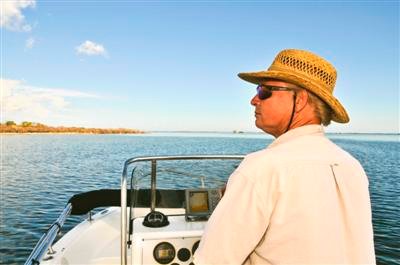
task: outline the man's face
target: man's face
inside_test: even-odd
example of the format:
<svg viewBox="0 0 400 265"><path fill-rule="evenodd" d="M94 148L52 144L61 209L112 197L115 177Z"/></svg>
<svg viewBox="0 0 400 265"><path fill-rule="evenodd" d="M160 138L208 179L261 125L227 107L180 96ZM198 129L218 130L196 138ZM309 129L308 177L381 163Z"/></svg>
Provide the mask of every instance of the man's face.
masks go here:
<svg viewBox="0 0 400 265"><path fill-rule="evenodd" d="M272 91L272 95L268 98L263 100L260 99L257 94L252 98L251 103L255 108L255 122L256 126L265 132L274 136L277 137L284 133L289 123L292 112L294 101L294 91ZM273 80L262 82L263 85L292 88L294 89L299 88L293 84L282 81Z"/></svg>

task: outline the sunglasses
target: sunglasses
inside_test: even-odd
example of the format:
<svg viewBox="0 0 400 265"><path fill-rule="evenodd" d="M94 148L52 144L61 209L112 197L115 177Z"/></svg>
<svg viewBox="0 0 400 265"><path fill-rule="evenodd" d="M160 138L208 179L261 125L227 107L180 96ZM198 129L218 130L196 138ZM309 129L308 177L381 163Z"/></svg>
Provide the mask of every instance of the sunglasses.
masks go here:
<svg viewBox="0 0 400 265"><path fill-rule="evenodd" d="M261 84L257 86L257 95L260 100L264 100L269 98L272 96L272 92L275 91L292 91L293 89L285 87L273 86L267 85L263 85Z"/></svg>

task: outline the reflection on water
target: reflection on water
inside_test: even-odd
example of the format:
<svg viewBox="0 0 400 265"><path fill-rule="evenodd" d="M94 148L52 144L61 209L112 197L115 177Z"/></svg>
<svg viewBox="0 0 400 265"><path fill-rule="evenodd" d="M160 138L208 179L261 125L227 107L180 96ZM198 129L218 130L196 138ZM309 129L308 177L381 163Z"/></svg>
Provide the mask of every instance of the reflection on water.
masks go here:
<svg viewBox="0 0 400 265"><path fill-rule="evenodd" d="M157 133L144 135L2 135L1 171L0 264L20 264L24 262L37 241L51 223L56 219L70 197L75 193L104 188L119 189L123 163L126 159L137 156L193 154L244 154L264 148L273 140L262 134L178 134ZM372 203L376 253L379 264L398 264L400 260L399 248L400 236L399 222L400 218L400 176L399 155L400 145L398 135L328 135L332 140L356 157L364 167L369 177ZM159 185L179 188L198 184L202 181L200 175L213 176L206 179L208 185L220 186L221 181L235 165L229 164L216 170L213 165L200 164L186 169L194 175L190 181L176 181L171 172L166 172ZM73 217L66 221L66 231L80 221L83 217ZM182 168L168 165L164 168L171 168L182 170Z"/></svg>

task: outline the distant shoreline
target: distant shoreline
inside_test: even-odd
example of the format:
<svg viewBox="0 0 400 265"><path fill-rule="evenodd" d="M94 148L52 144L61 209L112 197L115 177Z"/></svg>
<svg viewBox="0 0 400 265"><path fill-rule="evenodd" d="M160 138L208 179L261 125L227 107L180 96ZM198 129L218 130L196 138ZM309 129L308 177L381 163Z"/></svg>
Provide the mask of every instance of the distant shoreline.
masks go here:
<svg viewBox="0 0 400 265"><path fill-rule="evenodd" d="M141 134L145 134L148 132L143 132L137 133L139 132L131 133L92 133L86 132L88 133L78 132L26 132L22 133L18 132L0 132L0 135L54 135L52 134L57 135L118 135Z"/></svg>
<svg viewBox="0 0 400 265"><path fill-rule="evenodd" d="M59 127L48 126L43 124L30 122L22 122L19 126L12 121L6 123L0 124L0 135L45 134L59 134L70 135L83 134L87 135L110 134L142 134L163 133L204 134L223 134L242 135L240 134L249 135L267 135L261 131L243 131L239 130L225 131L218 131L206 130L202 131L196 130L192 131L188 130L164 130L142 131L137 129L115 128L99 128L71 127L57 126ZM331 132L327 131L325 135L380 135L384 136L385 135L400 136L400 132Z"/></svg>
<svg viewBox="0 0 400 265"><path fill-rule="evenodd" d="M0 134L141 134L145 133L144 131L133 129L119 128L115 129L109 128L95 128L73 127L62 127L64 126L56 127L48 126L43 124L37 123L25 122L20 125L12 124L0 124Z"/></svg>

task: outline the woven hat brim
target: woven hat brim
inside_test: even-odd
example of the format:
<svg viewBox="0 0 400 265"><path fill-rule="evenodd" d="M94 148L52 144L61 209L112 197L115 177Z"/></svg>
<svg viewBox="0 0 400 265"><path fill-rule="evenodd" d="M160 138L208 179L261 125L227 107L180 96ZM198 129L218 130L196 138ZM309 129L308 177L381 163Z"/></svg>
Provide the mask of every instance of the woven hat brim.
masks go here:
<svg viewBox="0 0 400 265"><path fill-rule="evenodd" d="M286 70L285 72L273 70L267 71L253 72L243 73L239 73L238 76L242 79L251 83L258 84L269 79L276 79L284 81L295 84L306 89L310 91L321 99L327 104L328 104L333 111L333 115L332 120L339 123L345 123L349 122L349 117L345 109L341 103L331 94L324 89L320 88L321 87L308 79L298 75L289 73Z"/></svg>

